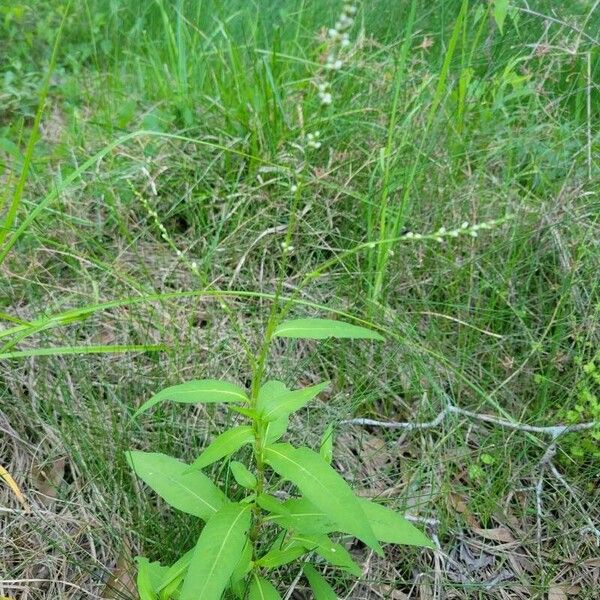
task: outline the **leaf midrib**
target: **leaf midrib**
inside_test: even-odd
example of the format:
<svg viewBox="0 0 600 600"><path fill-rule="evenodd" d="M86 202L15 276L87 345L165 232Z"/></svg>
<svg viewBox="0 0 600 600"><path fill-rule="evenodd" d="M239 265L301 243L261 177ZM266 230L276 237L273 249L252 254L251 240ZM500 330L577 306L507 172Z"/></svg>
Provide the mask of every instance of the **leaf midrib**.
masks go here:
<svg viewBox="0 0 600 600"><path fill-rule="evenodd" d="M176 479L169 475L165 475L165 479L167 479L181 488L187 491L201 502L211 509L215 514L218 510L218 508L214 507L207 501L196 493L193 489L186 486L180 481Z"/></svg>
<svg viewBox="0 0 600 600"><path fill-rule="evenodd" d="M317 482L320 488L327 490L327 486L324 485L319 478L313 475L310 471L306 469L299 463L295 461L278 451L272 447L267 450L276 454L286 460L290 463L297 466L303 472L308 474L311 479Z"/></svg>
<svg viewBox="0 0 600 600"><path fill-rule="evenodd" d="M245 394L231 390L224 390L216 388L209 389L197 389L193 390L173 391L167 392L166 389L164 395L160 396L162 398L168 398L172 395L176 394L179 396L186 395L190 395L204 393L211 393L234 396L235 398L239 398L243 400L247 399Z"/></svg>
<svg viewBox="0 0 600 600"><path fill-rule="evenodd" d="M223 542L220 547L207 578L206 578L202 588L199 592L204 593L206 586L210 581L215 570L216 566L229 538L231 534L232 530L239 520L244 514L249 507L244 507L239 513L231 524L225 536L222 541ZM199 596L200 598L203 596Z"/></svg>

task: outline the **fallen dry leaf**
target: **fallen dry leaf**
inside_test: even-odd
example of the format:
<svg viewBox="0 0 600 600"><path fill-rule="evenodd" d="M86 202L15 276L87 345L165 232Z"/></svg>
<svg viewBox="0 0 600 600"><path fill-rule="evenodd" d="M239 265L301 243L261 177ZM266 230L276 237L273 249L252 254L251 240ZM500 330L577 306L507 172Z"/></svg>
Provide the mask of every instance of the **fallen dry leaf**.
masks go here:
<svg viewBox="0 0 600 600"><path fill-rule="evenodd" d="M427 51L434 45L434 41L431 37L425 36L422 41L418 48L422 50Z"/></svg>
<svg viewBox="0 0 600 600"><path fill-rule="evenodd" d="M133 562L129 545L125 539L125 546L118 559L115 568L106 583L103 591L101 597L107 599L114 599L126 597L137 597L137 589L135 581L135 569Z"/></svg>
<svg viewBox="0 0 600 600"><path fill-rule="evenodd" d="M473 515L469 509L467 505L466 498L454 493L450 493L448 497L451 506L455 511L463 516L465 520L472 529L475 529L479 527L479 522Z"/></svg>
<svg viewBox="0 0 600 600"><path fill-rule="evenodd" d="M17 499L21 504L26 512L29 512L30 508L24 496L19 487L13 478L8 472L5 468L0 465L0 479L3 479L11 490Z"/></svg>
<svg viewBox="0 0 600 600"><path fill-rule="evenodd" d="M59 487L64 477L66 461L64 456L55 460L49 465L45 466L41 469L32 471L35 487L45 497L52 499L56 498Z"/></svg>
<svg viewBox="0 0 600 600"><path fill-rule="evenodd" d="M506 543L514 542L515 540L511 532L507 528L503 527L498 527L496 528L487 529L473 528L473 531L485 539Z"/></svg>
<svg viewBox="0 0 600 600"><path fill-rule="evenodd" d="M548 600L568 600L567 595L561 586L557 586L553 585L549 588L548 595Z"/></svg>

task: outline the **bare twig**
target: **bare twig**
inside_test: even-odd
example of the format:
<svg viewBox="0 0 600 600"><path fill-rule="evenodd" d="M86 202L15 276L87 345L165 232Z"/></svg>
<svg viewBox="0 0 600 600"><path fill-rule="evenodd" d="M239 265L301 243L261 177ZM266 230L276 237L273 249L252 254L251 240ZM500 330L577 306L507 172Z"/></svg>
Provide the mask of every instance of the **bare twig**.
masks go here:
<svg viewBox="0 0 600 600"><path fill-rule="evenodd" d="M556 454L558 439L565 434L585 431L600 427L600 421L593 421L568 425L560 424L541 426L522 423L487 414L481 414L458 407L449 403L433 420L422 422L407 422L385 421L363 418L350 419L342 422L343 424L399 429L407 431L434 429L443 423L449 415L455 414L472 420L487 423L517 431L543 435L549 437L550 441L538 463L539 474L535 488L536 500L536 520L538 545L541 545L542 537L543 498L544 482L545 475L549 473L564 487L577 504L588 523L587 529L596 535L598 545L600 545L600 530L588 515L573 489L561 474L552 462ZM430 525L435 525L435 520L431 521Z"/></svg>
<svg viewBox="0 0 600 600"><path fill-rule="evenodd" d="M435 428L441 424L449 414L456 414L477 420L520 431L543 434L555 439L567 433L576 432L587 430L600 426L600 421L587 422L570 425L559 424L548 426L535 426L512 421L490 415L480 414L451 405L449 405L436 416L433 420L419 423L407 422L382 421L364 418L359 418L343 421L344 424L380 427L392 429L414 430Z"/></svg>

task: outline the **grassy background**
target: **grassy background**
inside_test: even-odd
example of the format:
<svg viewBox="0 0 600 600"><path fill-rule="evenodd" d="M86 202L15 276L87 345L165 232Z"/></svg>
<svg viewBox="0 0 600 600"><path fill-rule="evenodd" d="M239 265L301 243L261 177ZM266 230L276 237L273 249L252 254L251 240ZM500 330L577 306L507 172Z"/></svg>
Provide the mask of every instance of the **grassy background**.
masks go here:
<svg viewBox="0 0 600 600"><path fill-rule="evenodd" d="M591 1L514 3L501 33L486 2L379 0L361 4L339 72L322 68L331 46L326 34L341 10L341 2L197 0L42 2L8 0L0 6L0 212L6 220L16 197L16 219L3 228L5 256L0 267L1 353L40 347L122 344L165 345L165 351L4 359L0 376L0 461L22 487L36 512L25 516L6 485L1 488L0 594L33 598L133 597L107 578L127 573L131 555L143 553L168 563L193 544L197 524L169 510L136 482L124 461L123 450L133 445L191 459L228 418L216 410L166 406L134 424L129 421L134 408L161 386L193 377L223 377L245 383L248 376L233 321L256 344L270 304L262 298L229 298L233 318L207 297L154 298L205 287L271 293L280 275L282 244L293 212L298 219L283 290L291 295L311 270L337 257L328 270L300 290L301 299L367 318L388 330L388 342L380 348L358 343L280 344L273 354L271 372L291 385L333 378L332 395L293 422L292 436L316 444L326 421L365 416L391 420L429 420L450 400L462 407L534 424L599 420L598 292L600 53L598 7ZM336 466L361 489L417 516L440 520L434 531L448 560L408 548L392 549L384 562L355 549L367 572L358 589L339 581L351 598L543 598L557 588L578 598L594 598L599 584L596 540L588 525L600 517L597 488L600 459L597 431L561 439L556 461L574 493L546 477L539 541L535 490L544 443L535 437L453 418L435 429L404 434L338 426ZM502 223L473 237L385 243L340 257L363 242L384 240L407 231L425 233L499 219ZM38 132L34 121L60 24L64 22ZM316 82L330 81L333 104L321 106ZM116 298L136 298L136 302L96 311L91 307ZM70 321L51 316L81 306L89 309ZM141 199L149 205L170 234L166 240ZM306 137L319 131L321 147L310 148ZM29 157L24 148L32 131L36 142ZM281 573L282 591L295 573ZM23 195L14 194L25 168ZM316 314L314 309L299 306L296 314Z"/></svg>

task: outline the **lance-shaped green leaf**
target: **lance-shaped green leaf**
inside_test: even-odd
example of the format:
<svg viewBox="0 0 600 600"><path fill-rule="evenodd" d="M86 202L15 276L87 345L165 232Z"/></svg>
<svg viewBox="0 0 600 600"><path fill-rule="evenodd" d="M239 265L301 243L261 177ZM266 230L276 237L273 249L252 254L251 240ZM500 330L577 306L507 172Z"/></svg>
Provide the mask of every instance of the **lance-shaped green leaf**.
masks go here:
<svg viewBox="0 0 600 600"><path fill-rule="evenodd" d="M284 507L283 508L283 503L273 496L267 494L261 493L257 498L257 504L266 511L276 514L288 514Z"/></svg>
<svg viewBox="0 0 600 600"><path fill-rule="evenodd" d="M323 511L310 502L305 498L293 498L281 503L269 504L269 508L262 507L274 514L266 518L269 520L290 531L308 535L328 533L341 529ZM259 496L259 504L261 504Z"/></svg>
<svg viewBox="0 0 600 600"><path fill-rule="evenodd" d="M191 465L189 470L201 469L223 458L232 454L241 448L241 447L254 441L254 435L251 426L238 426L224 432L216 437L205 449Z"/></svg>
<svg viewBox="0 0 600 600"><path fill-rule="evenodd" d="M237 461L233 461L228 465L237 483L241 486L248 489L252 490L256 488L257 483L257 479L255 475L248 470L246 466L242 463Z"/></svg>
<svg viewBox="0 0 600 600"><path fill-rule="evenodd" d="M290 391L284 383L278 380L268 380L261 386L259 390L257 400L259 404L274 397L278 397Z"/></svg>
<svg viewBox="0 0 600 600"><path fill-rule="evenodd" d="M299 543L292 539L286 539L286 534L282 532L275 541L267 553L257 560L257 565L269 569L277 568L295 560L306 553L306 549Z"/></svg>
<svg viewBox="0 0 600 600"><path fill-rule="evenodd" d="M308 580L315 597L315 600L339 600L334 590L329 585L322 575L317 572L312 565L305 564L303 568L304 574Z"/></svg>
<svg viewBox="0 0 600 600"><path fill-rule="evenodd" d="M188 568L195 549L192 548L178 559L165 573L160 582L158 588L160 600L169 600L172 593L180 584Z"/></svg>
<svg viewBox="0 0 600 600"><path fill-rule="evenodd" d="M293 498L280 503L275 502L270 504L268 510L274 514L266 518L286 529L307 535L323 534L339 531L346 533L351 533L338 525L322 510L305 498ZM364 498L358 498L359 502L377 540L381 542L435 548L434 544L427 536L400 514L380 504Z"/></svg>
<svg viewBox="0 0 600 600"><path fill-rule="evenodd" d="M286 431L288 427L289 423L289 416L285 416L280 418L273 421L267 422L265 430L265 443L268 445L273 443L280 439Z"/></svg>
<svg viewBox="0 0 600 600"><path fill-rule="evenodd" d="M230 578L230 585L231 589L238 598L243 599L246 592L246 586L245 577L252 567L252 545L248 539L245 545L240 558Z"/></svg>
<svg viewBox="0 0 600 600"><path fill-rule="evenodd" d="M287 392L280 396L270 395L262 403L260 399L257 402L257 411L265 421L273 421L281 419L298 410L307 404L329 385L329 381L324 383Z"/></svg>
<svg viewBox="0 0 600 600"><path fill-rule="evenodd" d="M322 437L319 452L327 464L331 464L333 456L333 426L330 424L326 429Z"/></svg>
<svg viewBox="0 0 600 600"><path fill-rule="evenodd" d="M420 546L424 547L435 548L435 546L429 538L400 514L377 503L363 498L361 498L360 503L365 515L371 526L375 535L379 541L389 543Z"/></svg>
<svg viewBox="0 0 600 600"><path fill-rule="evenodd" d="M298 535L293 537L293 541L303 546L306 550L315 552L331 564L336 567L346 571L358 577L362 576L362 571L359 565L355 563L350 554L343 546L330 540L327 535L318 535L310 536Z"/></svg>
<svg viewBox="0 0 600 600"><path fill-rule="evenodd" d="M281 600L281 596L276 589L270 582L254 573L252 579L249 596L249 600Z"/></svg>
<svg viewBox="0 0 600 600"><path fill-rule="evenodd" d="M138 451L128 451L126 455L129 463L136 474L160 496L174 508L207 520L211 517L225 504L229 502L226 496L214 485L210 479L200 472L188 472L188 465L172 457L159 453L149 453Z"/></svg>
<svg viewBox="0 0 600 600"><path fill-rule="evenodd" d="M144 557L136 557L136 562L138 567L137 580L136 580L138 592L141 600L158 600L157 590L163 576L168 571L168 567L163 566L158 562L150 562Z"/></svg>
<svg viewBox="0 0 600 600"><path fill-rule="evenodd" d="M258 393L256 405L257 413L261 413L265 406L273 405L278 399L291 391L286 386L283 382L276 380L269 380L261 386Z"/></svg>
<svg viewBox="0 0 600 600"><path fill-rule="evenodd" d="M171 401L181 403L215 403L222 402L226 403L235 402L246 402L248 399L244 390L239 386L225 381L205 379L206 380L194 380L166 388L156 394L140 406L133 416L136 417L150 408L165 401Z"/></svg>
<svg viewBox="0 0 600 600"><path fill-rule="evenodd" d="M493 0L493 15L499 30L502 35L503 33L503 28L506 17L508 13L509 7L509 0Z"/></svg>
<svg viewBox="0 0 600 600"><path fill-rule="evenodd" d="M328 319L314 318L306 318L283 321L275 330L274 337L313 339L339 338L385 340L382 336L374 330L341 321Z"/></svg>
<svg viewBox="0 0 600 600"><path fill-rule="evenodd" d="M349 533L360 539L381 555L382 551L365 516L358 499L353 493L347 482L323 460L321 456L308 448L295 448L288 444L275 444L265 448L264 453L265 460L279 475L293 482L300 490L306 498L320 509L339 526L341 530Z"/></svg>
<svg viewBox="0 0 600 600"><path fill-rule="evenodd" d="M257 399L257 405L262 406L273 403L277 399L284 395L290 391L283 382L276 380L270 380L261 386ZM266 444L271 444L278 440L286 431L289 423L288 414L278 419L267 423L265 430L265 438Z"/></svg>
<svg viewBox="0 0 600 600"><path fill-rule="evenodd" d="M243 554L251 521L251 506L234 503L230 503L219 510L217 514L208 521L201 533L195 548L181 592L180 600L219 600Z"/></svg>
<svg viewBox="0 0 600 600"><path fill-rule="evenodd" d="M277 548L269 550L264 556L257 560L258 565L267 569L274 569L294 561L307 552L307 550L302 545L296 545L296 546L285 548Z"/></svg>

